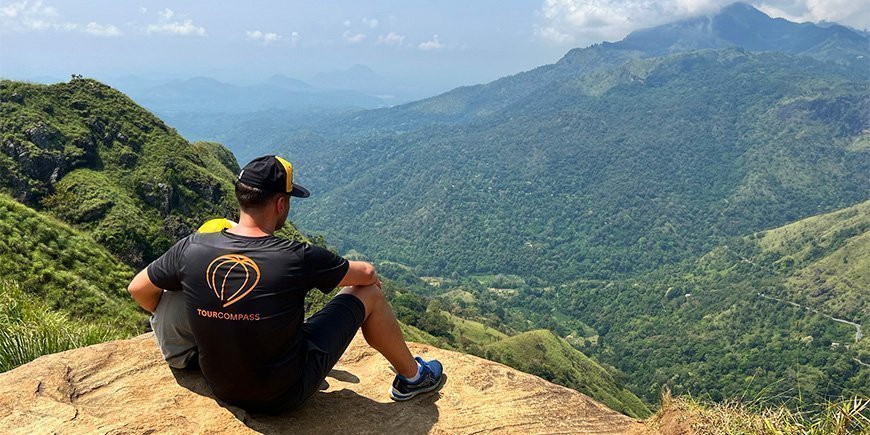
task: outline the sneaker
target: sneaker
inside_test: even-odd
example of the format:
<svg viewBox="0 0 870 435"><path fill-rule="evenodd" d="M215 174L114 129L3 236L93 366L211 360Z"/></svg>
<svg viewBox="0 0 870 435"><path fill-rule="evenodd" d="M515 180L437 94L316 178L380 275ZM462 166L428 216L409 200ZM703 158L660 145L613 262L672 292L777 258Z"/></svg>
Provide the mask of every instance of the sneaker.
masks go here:
<svg viewBox="0 0 870 435"><path fill-rule="evenodd" d="M391 399L398 401L402 401L410 399L419 394L435 391L442 386L446 377L443 373L443 369L441 363L436 360L425 361L418 357L415 358L422 368L422 373L420 379L414 383L410 383L407 379L402 376L397 374L392 384L390 395Z"/></svg>

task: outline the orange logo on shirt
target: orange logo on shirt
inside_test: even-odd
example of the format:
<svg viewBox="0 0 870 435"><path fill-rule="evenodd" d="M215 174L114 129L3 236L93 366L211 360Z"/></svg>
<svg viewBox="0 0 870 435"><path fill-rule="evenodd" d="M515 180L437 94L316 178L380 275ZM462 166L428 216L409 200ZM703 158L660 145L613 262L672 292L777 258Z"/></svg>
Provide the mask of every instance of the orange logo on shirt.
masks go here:
<svg viewBox="0 0 870 435"><path fill-rule="evenodd" d="M231 305L245 297L258 284L260 277L260 271L258 265L247 256L236 254L228 254L216 258L209 265L206 272L206 280L209 287L223 303L223 308ZM231 283L240 280L242 270L245 275L244 280L237 288ZM228 280L234 271L239 275L230 280L230 288L227 288Z"/></svg>

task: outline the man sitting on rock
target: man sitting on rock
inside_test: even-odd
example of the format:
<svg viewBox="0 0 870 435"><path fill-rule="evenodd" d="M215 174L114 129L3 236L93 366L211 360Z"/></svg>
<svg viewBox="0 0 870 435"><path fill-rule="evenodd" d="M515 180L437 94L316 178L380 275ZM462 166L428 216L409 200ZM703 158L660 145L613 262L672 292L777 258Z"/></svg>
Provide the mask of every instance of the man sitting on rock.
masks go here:
<svg viewBox="0 0 870 435"><path fill-rule="evenodd" d="M127 290L140 305L153 314L152 325L159 345L170 367L184 368L197 362L215 395L226 402L252 411L277 412L297 407L316 391L349 344L360 327L367 342L390 362L397 373L389 394L395 400L407 400L419 394L436 390L443 384L442 366L438 361L412 357L393 312L385 299L375 268L367 262L349 261L322 248L277 237L273 233L282 227L288 216L291 196L306 198L310 192L294 182L292 165L279 156L265 156L253 160L240 172L234 189L240 208L240 221L235 227L214 232L197 232L183 239L134 277ZM344 288L319 311L304 321L304 297L314 287L325 293L338 286Z"/></svg>

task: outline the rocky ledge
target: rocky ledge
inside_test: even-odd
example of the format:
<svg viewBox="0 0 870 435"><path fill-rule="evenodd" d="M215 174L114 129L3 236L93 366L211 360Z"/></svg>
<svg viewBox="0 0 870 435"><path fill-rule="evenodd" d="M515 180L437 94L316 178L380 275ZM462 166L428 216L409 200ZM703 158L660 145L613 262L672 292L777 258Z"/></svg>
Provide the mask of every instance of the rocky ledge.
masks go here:
<svg viewBox="0 0 870 435"><path fill-rule="evenodd" d="M528 433L637 433L645 431L641 424L598 403L579 392L550 383L542 379L481 358L413 343L412 352L441 359L449 377L441 392L402 403L391 402L387 394L393 374L387 362L358 336L327 379L329 387L313 396L301 409L276 416L251 414L215 400L199 372L171 370L162 360L152 334L145 334L132 339L110 342L42 357L30 363L0 375L0 427L19 433L461 433L501 432Z"/></svg>

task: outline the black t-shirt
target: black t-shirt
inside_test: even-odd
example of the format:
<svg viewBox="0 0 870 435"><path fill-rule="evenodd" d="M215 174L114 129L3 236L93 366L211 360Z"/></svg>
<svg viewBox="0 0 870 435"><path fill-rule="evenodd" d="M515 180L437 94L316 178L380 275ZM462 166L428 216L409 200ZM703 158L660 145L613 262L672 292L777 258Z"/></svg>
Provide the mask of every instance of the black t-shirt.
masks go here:
<svg viewBox="0 0 870 435"><path fill-rule="evenodd" d="M200 366L206 380L217 397L232 403L275 403L289 393L300 378L305 352L301 328L304 318L304 297L310 289L317 288L325 293L335 288L348 271L348 261L320 247L287 240L275 236L246 237L224 232L217 233L195 233L181 240L162 256L148 266L147 273L153 283L164 290L184 292L188 317L198 346Z"/></svg>

